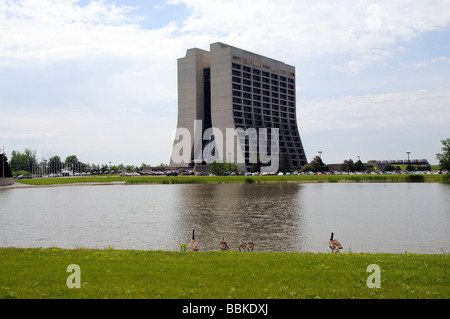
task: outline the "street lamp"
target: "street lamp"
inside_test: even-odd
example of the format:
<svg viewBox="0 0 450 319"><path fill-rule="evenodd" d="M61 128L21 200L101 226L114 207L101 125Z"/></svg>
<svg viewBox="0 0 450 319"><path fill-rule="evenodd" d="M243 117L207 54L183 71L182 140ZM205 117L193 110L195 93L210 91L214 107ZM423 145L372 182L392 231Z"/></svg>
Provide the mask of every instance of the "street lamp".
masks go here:
<svg viewBox="0 0 450 319"><path fill-rule="evenodd" d="M412 153L408 151L406 152L408 156L408 165L410 163L409 154Z"/></svg>
<svg viewBox="0 0 450 319"><path fill-rule="evenodd" d="M320 159L321 159L321 154L324 152L322 151L318 151Z"/></svg>

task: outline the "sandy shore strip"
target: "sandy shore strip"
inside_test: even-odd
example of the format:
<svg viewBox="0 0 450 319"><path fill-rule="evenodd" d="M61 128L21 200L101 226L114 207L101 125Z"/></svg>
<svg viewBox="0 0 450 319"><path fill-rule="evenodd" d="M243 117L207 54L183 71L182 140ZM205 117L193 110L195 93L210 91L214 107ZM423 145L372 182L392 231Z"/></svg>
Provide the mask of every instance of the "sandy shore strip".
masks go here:
<svg viewBox="0 0 450 319"><path fill-rule="evenodd" d="M92 182L70 183L57 184L41 185L34 185L24 184L16 182L12 185L0 186L0 190L7 189L28 188L47 187L51 187L72 186L88 186L109 185L123 185L127 182L125 181L116 181L112 182Z"/></svg>

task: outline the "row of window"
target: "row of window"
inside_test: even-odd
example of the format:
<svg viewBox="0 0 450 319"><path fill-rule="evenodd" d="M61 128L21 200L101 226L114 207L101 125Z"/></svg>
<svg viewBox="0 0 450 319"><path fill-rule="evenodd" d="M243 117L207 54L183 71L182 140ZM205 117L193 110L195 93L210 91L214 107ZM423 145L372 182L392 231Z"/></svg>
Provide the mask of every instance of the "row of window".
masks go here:
<svg viewBox="0 0 450 319"><path fill-rule="evenodd" d="M293 149L280 148L280 153L288 155L288 156L291 160L295 160L292 162L294 167L298 165L298 160L306 159L305 158L305 156L301 154L299 154ZM248 159L250 155L250 152L245 152L244 154L245 158L247 158ZM294 161L295 161L296 164L294 164Z"/></svg>
<svg viewBox="0 0 450 319"><path fill-rule="evenodd" d="M298 133L296 129L292 131L284 131L280 129L280 125L279 124L275 124L265 123L270 125L255 127L256 126L248 127L246 128L244 125L240 124L235 125L237 129L238 128L241 128L245 130L248 128L255 128L257 132L259 132L257 128L265 128L266 130L265 134L266 137L271 135L272 131L270 131L274 128L277 128L280 135L282 135L283 139L286 141L291 141L291 135L292 137L292 141L296 142L300 142L300 139Z"/></svg>
<svg viewBox="0 0 450 319"><path fill-rule="evenodd" d="M238 97L233 97L232 102L233 100L233 104L254 105L252 106L270 108L274 106L278 107L278 105L286 106L291 107L295 107L295 102L291 101L280 100L276 98L263 97L262 102L262 104L260 100L254 100L252 103L252 100L248 99L242 99ZM271 106L270 105L269 103L275 104Z"/></svg>
<svg viewBox="0 0 450 319"><path fill-rule="evenodd" d="M234 91L235 90L240 90L242 91L251 93L252 92L256 94L261 94L261 92L265 95L270 95L269 91L271 90L273 94L274 93L280 93L280 95L284 94L284 95L288 94L294 97L296 92L292 90L288 90L284 88L279 88L275 86L271 86L266 84L262 84L262 86L254 85L253 89L249 86L243 86L239 84L233 83L232 87Z"/></svg>
<svg viewBox="0 0 450 319"><path fill-rule="evenodd" d="M287 152L293 153L304 154L304 152L302 148L301 143L297 142L280 142L278 146L279 146L280 153L289 153ZM245 143L243 150L246 154L250 152L250 148L248 142L248 140L242 140L241 143ZM266 148L269 152L271 148L271 142L269 141L265 145Z"/></svg>
<svg viewBox="0 0 450 319"><path fill-rule="evenodd" d="M274 72L280 73L294 77L295 75L295 73L281 69L279 69L273 66L269 66L256 61L252 61L252 60L246 58L242 58L237 56L233 56L233 60L240 63L243 62L250 65L252 64L257 67L259 68L263 67L262 68L273 71Z"/></svg>
<svg viewBox="0 0 450 319"><path fill-rule="evenodd" d="M255 127L277 127L281 129L283 129L283 131L280 130L280 134L286 135L290 135L290 132L296 130L296 126L290 126L286 124L279 124L278 121L274 121L273 124L270 122L262 122L261 120L257 120L236 118L234 120L236 125L245 124L246 126Z"/></svg>
<svg viewBox="0 0 450 319"><path fill-rule="evenodd" d="M255 68L251 68L244 65L241 65L236 63L232 63L232 68L235 70L241 70L245 72L251 73L255 75L282 81L294 84L294 79L285 77L286 76L279 75L274 73L270 73L266 71ZM236 71L239 72L241 71ZM290 74L293 75L295 74Z"/></svg>
<svg viewBox="0 0 450 319"><path fill-rule="evenodd" d="M235 117L234 120L236 127L242 127L243 124L247 127L263 128L274 127L279 128L279 134L282 135L293 135L291 134L297 135L297 128L295 125L281 124L278 118L273 118L272 121L266 118L262 119L258 119L242 118Z"/></svg>
<svg viewBox="0 0 450 319"><path fill-rule="evenodd" d="M291 124L295 124L295 115L293 114L289 114L281 112L275 111L270 112L269 110L263 110L263 115L260 115L260 113L254 113L252 116L252 113L248 113L239 111L233 111L233 116L236 117L241 117L249 119L253 118L257 120L261 120L262 118L266 121L270 122L272 120L271 119L275 122L288 123L288 117Z"/></svg>
<svg viewBox="0 0 450 319"><path fill-rule="evenodd" d="M252 85L255 87L260 87L263 85L269 85L267 84L279 86L282 88L287 88L291 90L295 90L295 86L296 85L283 82L276 80L265 78L261 78L258 76L253 76L253 78L250 74L246 73L242 73L237 71L233 70L232 75L233 73L232 81L235 83L242 83L246 85Z"/></svg>
<svg viewBox="0 0 450 319"><path fill-rule="evenodd" d="M264 90L262 91L263 97L265 96L270 96L274 98L279 98L284 100L295 101L295 97L293 96L288 96L284 94L280 94L276 92L271 92ZM250 99L252 99L252 94L247 91L242 92L233 90L232 95L238 97L242 97ZM261 92L259 89L253 92L258 94L253 94L253 99L256 100L260 101L261 99Z"/></svg>
<svg viewBox="0 0 450 319"><path fill-rule="evenodd" d="M290 158L294 160L305 159L305 155L300 146L296 147L298 148L280 147L279 149L279 153L288 155ZM250 150L247 144L244 151L244 157L248 159L250 156ZM269 144L267 147L267 150L269 153L271 148Z"/></svg>
<svg viewBox="0 0 450 319"><path fill-rule="evenodd" d="M273 105L265 103L263 104L264 108L263 107L262 111L263 114L272 114L278 116L278 112L272 113L270 111L270 109L278 111L278 110L284 112L289 112L295 114L295 108L283 106ZM259 114L261 113L261 109L259 107L262 105L257 105L258 107L247 106L243 106L243 107L239 104L233 104L233 110L241 111L242 110L246 112L253 112ZM290 116L288 117L295 118L295 116L288 115ZM286 114L282 116L286 117Z"/></svg>

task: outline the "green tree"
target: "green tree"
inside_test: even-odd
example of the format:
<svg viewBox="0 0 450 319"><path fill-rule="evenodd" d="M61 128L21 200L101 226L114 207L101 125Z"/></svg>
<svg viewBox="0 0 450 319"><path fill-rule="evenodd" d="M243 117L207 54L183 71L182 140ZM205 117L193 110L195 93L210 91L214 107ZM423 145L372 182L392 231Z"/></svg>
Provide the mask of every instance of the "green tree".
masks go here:
<svg viewBox="0 0 450 319"><path fill-rule="evenodd" d="M79 161L76 155L69 155L71 156L67 156L65 160L65 164L68 165L73 164L77 164Z"/></svg>
<svg viewBox="0 0 450 319"><path fill-rule="evenodd" d="M136 171L136 167L133 165L125 165L124 170L127 172L134 172Z"/></svg>
<svg viewBox="0 0 450 319"><path fill-rule="evenodd" d="M3 153L1 153L0 156L0 177L12 177L12 173L10 165L9 165L7 156Z"/></svg>
<svg viewBox="0 0 450 319"><path fill-rule="evenodd" d="M315 156L311 162L312 167L314 172L327 172L329 169L327 165L323 163L323 162L320 156Z"/></svg>
<svg viewBox="0 0 450 319"><path fill-rule="evenodd" d="M355 171L362 172L366 170L366 168L362 162L360 161L362 160L358 160L354 165L354 167Z"/></svg>
<svg viewBox="0 0 450 319"><path fill-rule="evenodd" d="M308 164L302 166L300 171L303 172L311 171L312 172L325 172L329 171L329 167L324 163L323 162L320 156L315 156L312 161Z"/></svg>
<svg viewBox="0 0 450 319"><path fill-rule="evenodd" d="M75 172L79 172L81 169L81 161L80 163L76 155L69 155L71 156L67 156L65 160L65 168L75 173Z"/></svg>
<svg viewBox="0 0 450 319"><path fill-rule="evenodd" d="M55 173L60 172L62 167L61 158L58 156L53 156L48 160L47 167L49 172L51 173Z"/></svg>
<svg viewBox="0 0 450 319"><path fill-rule="evenodd" d="M36 152L37 151L33 151L30 149L25 148L24 153L21 153L18 151L13 150L11 154L10 166L12 171L22 171L31 172L33 171L33 167L37 167Z"/></svg>
<svg viewBox="0 0 450 319"><path fill-rule="evenodd" d="M220 163L214 160L210 165L209 172L215 175L222 175L223 171L223 167L222 163Z"/></svg>
<svg viewBox="0 0 450 319"><path fill-rule="evenodd" d="M313 170L313 166L310 164L306 164L302 166L300 170L302 172L314 171Z"/></svg>
<svg viewBox="0 0 450 319"><path fill-rule="evenodd" d="M108 171L109 173L109 168L107 164L102 164L101 169L102 172Z"/></svg>
<svg viewBox="0 0 450 319"><path fill-rule="evenodd" d="M441 149L443 153L440 153L436 154L436 158L439 160L439 164L440 170L450 170L450 138L445 139L447 140L440 140L443 145Z"/></svg>
<svg viewBox="0 0 450 319"><path fill-rule="evenodd" d="M288 155L283 153L280 157L279 170L279 172L284 172L282 173L290 172L292 169L292 167L290 159Z"/></svg>
<svg viewBox="0 0 450 319"><path fill-rule="evenodd" d="M209 172L215 175L224 175L231 172L236 172L238 168L236 164L234 163L218 162L214 160L210 165Z"/></svg>
<svg viewBox="0 0 450 319"><path fill-rule="evenodd" d="M341 170L345 172L354 172L355 170L355 165L352 159L349 159L344 161L341 167Z"/></svg>

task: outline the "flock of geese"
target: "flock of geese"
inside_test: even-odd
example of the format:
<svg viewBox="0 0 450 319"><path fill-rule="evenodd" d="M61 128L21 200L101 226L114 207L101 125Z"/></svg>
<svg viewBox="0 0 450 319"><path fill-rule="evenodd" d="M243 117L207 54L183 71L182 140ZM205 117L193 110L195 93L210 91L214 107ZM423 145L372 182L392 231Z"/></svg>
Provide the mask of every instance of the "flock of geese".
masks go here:
<svg viewBox="0 0 450 319"><path fill-rule="evenodd" d="M335 239L333 239L334 234L332 231L331 236L331 237L329 241L329 248L331 249L332 253L339 253L339 250L344 248L343 247L340 243L340 242ZM237 250L241 252L245 252L246 251L250 252L254 250L254 245L253 241L249 240L247 244L241 242ZM192 237L192 239L189 245L190 249L193 251L199 251L199 245L197 241L195 239L195 230L193 230ZM219 248L223 251L229 251L230 249L227 243L224 239L224 237L222 237L222 239L219 243Z"/></svg>
<svg viewBox="0 0 450 319"><path fill-rule="evenodd" d="M247 244L241 242L238 247L238 251L243 252L247 251L249 252L254 250L254 245L253 241L249 240ZM195 239L195 230L193 230L192 237L192 239L189 245L190 249L193 251L198 251L199 249L199 245L197 241ZM224 239L224 237L222 237L222 239L219 243L219 247L222 251L226 251L230 250L230 248L227 243Z"/></svg>

